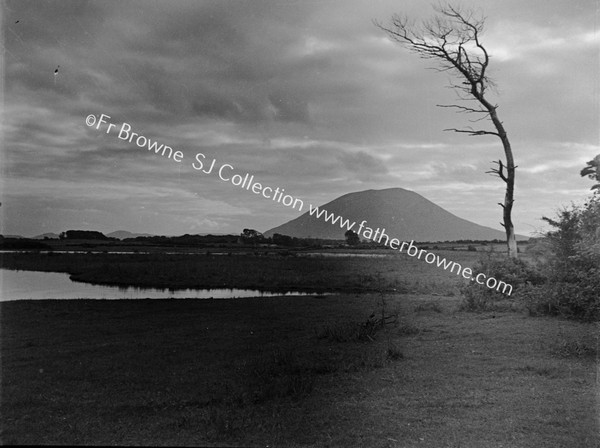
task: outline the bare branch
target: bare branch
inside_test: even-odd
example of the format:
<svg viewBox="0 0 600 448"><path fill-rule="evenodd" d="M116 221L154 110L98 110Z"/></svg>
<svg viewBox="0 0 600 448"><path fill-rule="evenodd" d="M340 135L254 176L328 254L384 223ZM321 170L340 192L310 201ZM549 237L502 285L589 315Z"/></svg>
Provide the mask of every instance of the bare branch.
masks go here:
<svg viewBox="0 0 600 448"><path fill-rule="evenodd" d="M484 116L477 119L471 120L468 121L472 123L477 123L484 120L484 119L488 119L490 118L489 114L486 116Z"/></svg>
<svg viewBox="0 0 600 448"><path fill-rule="evenodd" d="M449 128L442 130L445 131L451 131L459 133L465 133L470 135L471 136L492 135L499 137L500 137L498 133L496 132L482 130L464 129Z"/></svg>
<svg viewBox="0 0 600 448"><path fill-rule="evenodd" d="M468 107L456 105L444 105L438 104L435 106L443 108L455 108L459 109L458 113L483 113L487 115L489 115L489 111L481 109L470 108Z"/></svg>
<svg viewBox="0 0 600 448"><path fill-rule="evenodd" d="M489 81L486 75L486 70L489 63L489 56L486 50L480 42L479 37L484 28L485 17L475 18L472 12L464 13L454 6L436 7L439 14L430 20L417 25L413 22L409 22L407 18L394 15L391 21L391 26L387 27L378 22L374 23L391 38L422 58L437 60L440 65L437 69L441 71L454 70L466 80L465 87L461 87L465 92L470 93L476 97L482 96Z"/></svg>
<svg viewBox="0 0 600 448"><path fill-rule="evenodd" d="M486 171L486 173L491 174L497 176L503 180L506 184L508 181L508 179L504 173L504 166L501 159L500 161L495 162L497 161L491 162L498 165L498 168L493 168L489 171Z"/></svg>

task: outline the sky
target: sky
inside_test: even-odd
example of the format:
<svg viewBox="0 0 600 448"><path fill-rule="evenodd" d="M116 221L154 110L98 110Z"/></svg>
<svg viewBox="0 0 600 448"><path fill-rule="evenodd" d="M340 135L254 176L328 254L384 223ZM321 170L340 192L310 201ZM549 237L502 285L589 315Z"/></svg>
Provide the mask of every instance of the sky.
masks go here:
<svg viewBox="0 0 600 448"><path fill-rule="evenodd" d="M368 0L124 1L19 1L2 2L2 72L1 233L29 236L72 229L95 230L107 233L117 230L164 235L207 233L240 233L244 227L265 231L300 215L299 211L223 180L215 172L203 173L192 166L198 153L226 168L228 174L253 175L254 180L318 206L349 192L399 187L417 192L455 215L500 230L504 184L486 172L504 154L499 139L493 136L474 137L443 130L468 126L469 117L435 105L456 103L456 94L448 86L453 77L392 42L372 21L387 22L395 12L421 21L434 13L430 3L419 0ZM597 0L473 0L460 3L487 17L482 42L491 56L489 71L498 88L490 95L509 134L517 166L513 219L517 234L533 235L545 228L541 216L555 216L557 209L589 198L593 182L578 173L600 151L599 88L600 73L598 24L600 4ZM180 162L148 150L143 142L155 142L181 152ZM124 122L144 139L120 132Z"/></svg>

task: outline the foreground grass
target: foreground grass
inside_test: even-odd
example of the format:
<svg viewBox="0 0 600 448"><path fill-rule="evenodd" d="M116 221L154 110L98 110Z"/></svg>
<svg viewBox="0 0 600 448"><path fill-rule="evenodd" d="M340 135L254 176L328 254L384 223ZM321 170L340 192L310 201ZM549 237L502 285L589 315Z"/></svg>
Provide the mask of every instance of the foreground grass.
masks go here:
<svg viewBox="0 0 600 448"><path fill-rule="evenodd" d="M355 294L318 298L287 298L222 300L82 301L25 301L0 303L2 382L2 444L127 444L227 446L502 447L596 447L599 440L595 388L596 326L544 318L528 318L518 313L457 313L458 298L393 295L386 298L386 309L399 311L399 321L365 339L345 331L380 312L380 295Z"/></svg>

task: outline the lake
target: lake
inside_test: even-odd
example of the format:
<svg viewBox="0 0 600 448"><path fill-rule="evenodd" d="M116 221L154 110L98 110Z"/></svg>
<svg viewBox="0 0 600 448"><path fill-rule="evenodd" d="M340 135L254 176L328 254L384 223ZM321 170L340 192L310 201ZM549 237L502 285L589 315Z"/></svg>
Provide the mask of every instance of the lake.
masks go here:
<svg viewBox="0 0 600 448"><path fill-rule="evenodd" d="M275 293L242 289L189 289L177 290L96 285L72 281L66 273L28 271L19 271L0 269L0 301L17 300L64 299L161 299L167 298L174 299L225 299L253 297L300 296L313 296L319 294L297 292Z"/></svg>

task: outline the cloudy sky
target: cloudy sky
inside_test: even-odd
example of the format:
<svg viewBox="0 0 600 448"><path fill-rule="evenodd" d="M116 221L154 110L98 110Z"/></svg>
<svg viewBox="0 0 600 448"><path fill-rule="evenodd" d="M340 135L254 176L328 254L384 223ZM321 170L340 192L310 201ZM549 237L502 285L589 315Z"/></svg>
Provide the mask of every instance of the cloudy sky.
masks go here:
<svg viewBox="0 0 600 448"><path fill-rule="evenodd" d="M387 21L394 12L425 19L433 13L429 3L421 0L279 0L147 2L135 1L19 1L2 3L4 121L2 151L2 234L33 235L70 229L123 230L160 234L237 233L247 226L263 231L298 216L298 212L194 169L191 164L198 152L234 167L236 172L253 174L262 184L280 188L308 203L322 204L348 192L395 187L412 189L456 215L498 229L505 185L485 172L503 154L499 139L443 132L444 128L467 126L466 117L435 105L455 101L446 74L427 69L432 66L389 40L371 21ZM589 195L592 182L579 176L580 169L599 152L599 14L597 0L470 0L461 4L477 8L488 17L483 41L492 56L490 70L499 88L493 99L511 138L518 167L514 220L517 233L528 235L543 227L540 217ZM184 159L180 164L118 138L116 129L125 121L138 134L181 151ZM87 115L109 115L114 131L85 125Z"/></svg>

